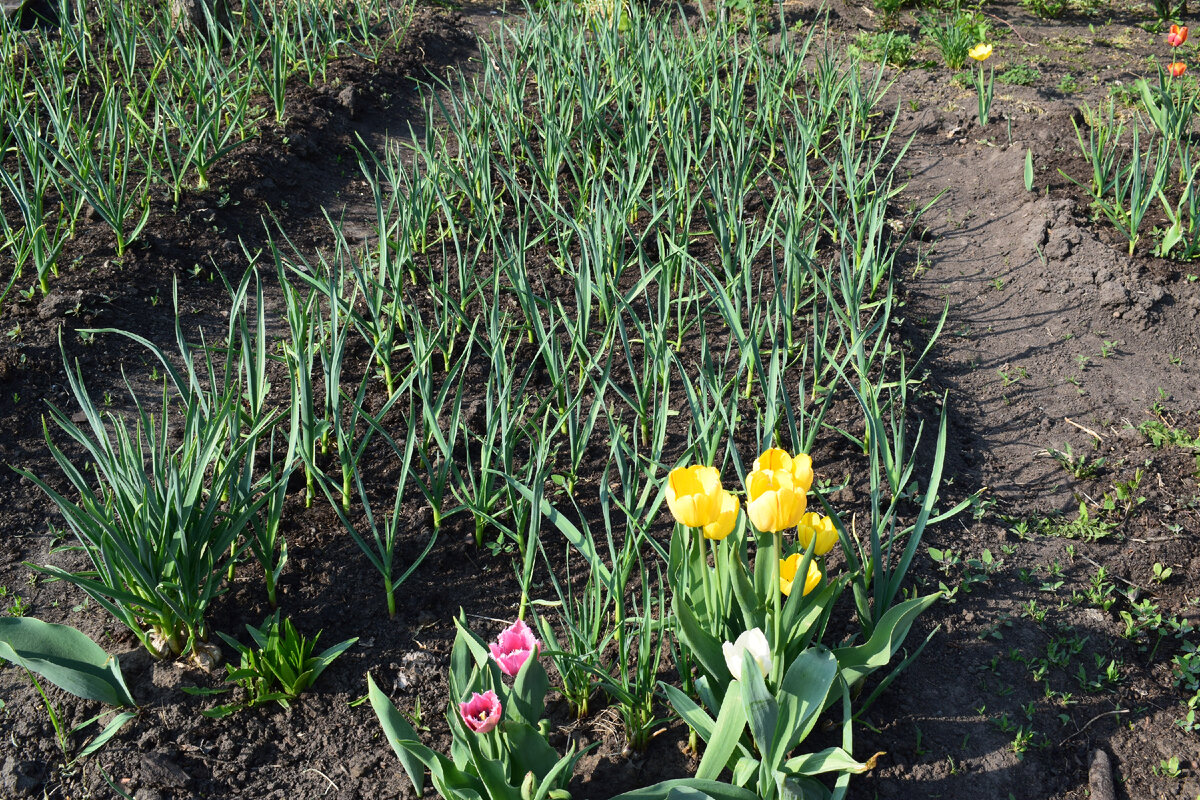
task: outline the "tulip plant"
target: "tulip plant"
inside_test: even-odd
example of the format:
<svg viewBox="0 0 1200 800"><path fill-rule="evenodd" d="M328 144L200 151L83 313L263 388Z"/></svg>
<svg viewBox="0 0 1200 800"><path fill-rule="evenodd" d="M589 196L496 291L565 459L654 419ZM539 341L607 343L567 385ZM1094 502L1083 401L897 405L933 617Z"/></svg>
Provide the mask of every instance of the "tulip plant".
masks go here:
<svg viewBox="0 0 1200 800"><path fill-rule="evenodd" d="M570 798L565 788L572 777L574 766L586 750L576 751L573 744L561 758L547 742L548 721L543 719L545 694L549 687L548 675L539 660L541 644L523 620L517 620L488 645L468 629L461 618L455 622L458 630L451 656L450 688L454 700L447 715L453 739L449 758L421 744L414 729L368 675L370 701L418 796L424 791L426 769L440 797L467 800L536 800Z"/></svg>
<svg viewBox="0 0 1200 800"><path fill-rule="evenodd" d="M827 610L845 586L845 577L825 583L822 562L839 538L831 520L806 510L806 494L813 480L812 460L804 453L794 456L774 447L757 458L746 480L747 500L744 525L737 497L721 488L717 469L701 465L672 470L665 491L668 506L679 525L672 538L668 577L674 593L672 606L680 627L679 635L685 646L697 656L710 691L720 698L731 677L731 670L717 663L722 641L756 630L765 637L777 671L770 677L777 681L789 660L823 629ZM797 529L796 547L785 550L784 531ZM754 561L749 560L750 527L756 544ZM798 575L803 576L802 591L792 592Z"/></svg>
<svg viewBox="0 0 1200 800"><path fill-rule="evenodd" d="M1171 48L1170 61L1157 67L1157 80L1143 79L1136 81L1140 108L1151 124L1126 126L1119 118L1111 98L1094 110L1085 106L1088 135L1076 132L1080 150L1092 171L1090 183L1071 179L1091 192L1093 203L1127 240L1131 255L1143 237L1142 227L1157 203L1169 224L1154 228L1156 255L1187 261L1200 254L1200 186L1195 179L1194 146L1190 135L1200 104L1192 82L1184 79L1189 67L1183 50L1188 38L1188 27L1172 23L1164 41Z"/></svg>
<svg viewBox="0 0 1200 800"><path fill-rule="evenodd" d="M969 57L978 62L978 71L972 73L978 97L978 111L980 126L988 125L989 112L993 96L994 78L994 67L990 72L985 83L983 62L989 58L993 50L992 45L981 42L970 49L968 53Z"/></svg>
<svg viewBox="0 0 1200 800"><path fill-rule="evenodd" d="M674 708L709 745L695 781L713 780L728 767L735 783L762 797L805 795L815 774L838 771L840 787L850 774L870 768L850 757L850 695L870 673L888 664L906 637L913 620L940 595L914 598L880 610L879 620L865 619L866 642L830 651L820 643L833 605L850 580L861 581L862 561L850 557L856 573L828 580L825 556L841 543L844 553L855 553L839 518L806 511L806 494L814 481L811 458L772 447L757 458L747 478L746 526L741 521L736 499L722 489L716 468L704 466L677 467L668 477L664 495L677 523L672 540L669 578L673 591L679 639L701 669L694 687L705 709L677 687L663 686ZM839 699L844 698L846 745L806 756L789 757L813 726L815 717ZM680 784L674 783L628 795L641 798L665 797ZM746 530L753 530L757 544L753 563L749 562ZM795 528L795 545L784 547L784 533ZM711 562L700 537L712 542ZM726 790L711 797L741 797Z"/></svg>

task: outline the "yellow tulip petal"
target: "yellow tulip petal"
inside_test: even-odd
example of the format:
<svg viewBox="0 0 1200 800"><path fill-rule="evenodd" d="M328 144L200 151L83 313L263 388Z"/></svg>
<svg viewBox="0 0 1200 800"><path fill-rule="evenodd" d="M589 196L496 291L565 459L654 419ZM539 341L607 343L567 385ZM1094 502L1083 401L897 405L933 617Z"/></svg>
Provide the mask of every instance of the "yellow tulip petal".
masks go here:
<svg viewBox="0 0 1200 800"><path fill-rule="evenodd" d="M721 511L716 521L704 527L703 534L706 539L723 540L734 530L740 506L738 499L731 492L721 491Z"/></svg>
<svg viewBox="0 0 1200 800"><path fill-rule="evenodd" d="M806 595L819 586L822 578L822 574L814 562L810 561L804 587L803 594Z"/></svg>
<svg viewBox="0 0 1200 800"><path fill-rule="evenodd" d="M822 516L814 512L808 512L803 515L798 526L798 538L801 546L807 549L812 538L816 535L817 541L813 551L815 555L822 556L828 553L838 541L838 535L831 518Z"/></svg>
<svg viewBox="0 0 1200 800"><path fill-rule="evenodd" d="M755 470L748 475L746 484L748 497L752 500L756 498L766 491L773 491L784 488L791 490L795 489L792 473L786 470Z"/></svg>
<svg viewBox="0 0 1200 800"><path fill-rule="evenodd" d="M719 471L715 467L698 465L691 468L701 488L701 492L707 496L712 495L721 491L721 484Z"/></svg>
<svg viewBox="0 0 1200 800"><path fill-rule="evenodd" d="M785 596L789 596L796 579L796 574L802 559L802 554L796 553L779 561L780 577L780 590ZM822 578L822 573L814 561L810 561L804 583L803 594L806 595L819 586Z"/></svg>
<svg viewBox="0 0 1200 800"><path fill-rule="evenodd" d="M779 561L780 583L780 590L785 596L789 596L801 558L801 555L797 553Z"/></svg>
<svg viewBox="0 0 1200 800"><path fill-rule="evenodd" d="M792 459L791 470L796 487L802 489L806 492L811 489L814 475L813 476L812 459L807 453L799 453Z"/></svg>
<svg viewBox="0 0 1200 800"><path fill-rule="evenodd" d="M779 448L770 448L761 454L755 461L753 465L753 471L765 470L769 471L782 470L791 471L792 463L792 458L787 452Z"/></svg>
<svg viewBox="0 0 1200 800"><path fill-rule="evenodd" d="M805 505L804 496L786 486L762 492L747 504L747 514L757 530L764 532L778 532L795 526L803 513Z"/></svg>

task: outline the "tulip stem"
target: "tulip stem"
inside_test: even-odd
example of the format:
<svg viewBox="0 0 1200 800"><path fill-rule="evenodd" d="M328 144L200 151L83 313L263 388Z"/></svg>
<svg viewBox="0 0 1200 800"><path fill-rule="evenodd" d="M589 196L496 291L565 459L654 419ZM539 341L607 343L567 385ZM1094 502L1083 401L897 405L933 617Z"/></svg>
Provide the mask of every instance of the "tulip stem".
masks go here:
<svg viewBox="0 0 1200 800"><path fill-rule="evenodd" d="M726 630L726 616L724 606L724 594L723 589L724 585L721 575L721 562L718 548L720 543L715 540L709 540L714 565L716 580L716 586L714 602L714 609L716 613L714 629L718 631L718 638L723 640L727 638L728 634Z"/></svg>
<svg viewBox="0 0 1200 800"><path fill-rule="evenodd" d="M774 548L772 555L772 562L773 578L771 586L773 597L773 609L774 613L773 624L772 680L774 684L778 686L778 677L781 673L784 652L781 640L782 633L781 616L782 607L780 573L782 549L782 536L780 531L773 532Z"/></svg>
<svg viewBox="0 0 1200 800"><path fill-rule="evenodd" d="M691 561L696 565L700 566L701 585L704 599L704 610L710 623L715 620L715 606L713 602L709 572L707 568L707 556L704 550L703 528L689 529L689 536L693 553ZM695 576L689 576L688 586L691 586ZM708 628L712 629L711 623Z"/></svg>

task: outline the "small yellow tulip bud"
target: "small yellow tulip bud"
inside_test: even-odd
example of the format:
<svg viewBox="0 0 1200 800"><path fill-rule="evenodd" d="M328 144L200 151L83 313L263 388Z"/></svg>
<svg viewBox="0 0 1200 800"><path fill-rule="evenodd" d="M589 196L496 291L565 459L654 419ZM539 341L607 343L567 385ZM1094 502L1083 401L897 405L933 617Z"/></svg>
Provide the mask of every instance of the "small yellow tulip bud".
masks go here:
<svg viewBox="0 0 1200 800"><path fill-rule="evenodd" d="M797 531L800 544L807 549L811 540L816 536L816 543L814 547L814 555L822 556L828 553L838 541L838 535L831 518L822 516L814 512L803 514Z"/></svg>
<svg viewBox="0 0 1200 800"><path fill-rule="evenodd" d="M785 596L789 596L796 578L796 573L802 558L802 554L797 553L785 559L779 561L780 578L780 590ZM810 561L803 589L803 595L807 595L819 585L822 578L822 574L814 561Z"/></svg>

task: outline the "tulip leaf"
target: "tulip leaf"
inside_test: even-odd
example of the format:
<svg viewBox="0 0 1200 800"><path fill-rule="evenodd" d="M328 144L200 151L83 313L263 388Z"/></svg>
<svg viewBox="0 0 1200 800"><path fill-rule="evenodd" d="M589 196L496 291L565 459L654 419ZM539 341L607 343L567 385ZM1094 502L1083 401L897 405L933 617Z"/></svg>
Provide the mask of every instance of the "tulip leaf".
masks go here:
<svg viewBox="0 0 1200 800"><path fill-rule="evenodd" d="M716 723L710 715L678 687L659 681L659 686L680 718L706 742L711 739Z"/></svg>
<svg viewBox="0 0 1200 800"><path fill-rule="evenodd" d="M731 568L729 573L734 593L741 610L745 629L749 630L756 627L763 629L766 624L766 617L762 607L760 597L756 592L745 563L741 558L730 558Z"/></svg>
<svg viewBox="0 0 1200 800"><path fill-rule="evenodd" d="M824 709L832 686L838 675L838 663L832 652L818 645L804 651L789 665L778 693L781 711L771 758L773 764L781 763L787 755L801 741L805 739L815 725L819 714Z"/></svg>
<svg viewBox="0 0 1200 800"><path fill-rule="evenodd" d="M759 796L756 792L714 780L703 780L696 778L670 780L618 795L610 800L665 800L678 796L671 793L681 789L699 792L713 800L759 800Z"/></svg>
<svg viewBox="0 0 1200 800"><path fill-rule="evenodd" d="M672 788L666 797L666 800L712 800L711 796L698 789L685 786Z"/></svg>
<svg viewBox="0 0 1200 800"><path fill-rule="evenodd" d="M754 588L756 596L762 598L769 598L773 596L773 592L779 591L778 586L771 586L773 574L773 563L780 557L775 547L775 539L772 534L759 532L756 538L756 549L754 575Z"/></svg>
<svg viewBox="0 0 1200 800"><path fill-rule="evenodd" d="M763 780L776 765L767 762L764 757L774 752L773 741L776 734L779 716L779 705L767 688L762 675L748 648L742 654L743 661L741 680L736 682L741 684L745 714L753 739L764 759L760 769L760 786L764 785Z"/></svg>
<svg viewBox="0 0 1200 800"><path fill-rule="evenodd" d="M720 643L700 625L688 604L684 602L680 595L676 594L671 601L678 623L678 630L680 638L697 659L704 670L714 677L722 685L727 684L731 677L725 663Z"/></svg>
<svg viewBox="0 0 1200 800"><path fill-rule="evenodd" d="M706 709L719 709L720 703L717 695L713 690L710 684L708 677L704 675L701 675L695 680L694 687L697 694Z"/></svg>
<svg viewBox="0 0 1200 800"><path fill-rule="evenodd" d="M696 777L702 779L716 779L725 768L738 746L747 722L745 707L742 701L741 681L732 681L729 686L703 757L696 773Z"/></svg>
<svg viewBox="0 0 1200 800"><path fill-rule="evenodd" d="M531 800L543 800L548 797L558 797L557 792L564 791L560 788L560 784L566 785L573 774L575 766L579 760L587 751L600 745L596 742L576 752L573 744L567 752L541 779L540 788Z"/></svg>
<svg viewBox="0 0 1200 800"><path fill-rule="evenodd" d="M777 772L776 776L778 789L777 797L781 800L828 800L831 796L831 792L825 786L811 778L803 776L793 775Z"/></svg>
<svg viewBox="0 0 1200 800"><path fill-rule="evenodd" d="M844 575L805 597L806 601L811 598L811 602L789 615L787 610L792 607L790 603L785 607L783 617L784 636L789 662L799 653L806 649L814 638L820 639L819 631L825 623L818 625L823 615L827 617L850 577Z"/></svg>
<svg viewBox="0 0 1200 800"><path fill-rule="evenodd" d="M840 673L847 684L852 686L858 681L888 663L903 642L917 616L928 608L941 597L940 592L923 597L915 598L896 604L883 615L869 640L862 645L836 649L833 652L837 659Z"/></svg>
<svg viewBox="0 0 1200 800"><path fill-rule="evenodd" d="M740 786L745 786L752 780L759 769L760 765L759 760L747 755L740 758L733 768L733 784Z"/></svg>
<svg viewBox="0 0 1200 800"><path fill-rule="evenodd" d="M559 760L558 753L550 746L545 737L530 725L517 722L506 722L502 727L503 736L507 741L507 748L511 758L509 772L512 778L519 779L532 772L539 780L552 771Z"/></svg>
<svg viewBox="0 0 1200 800"><path fill-rule="evenodd" d="M535 726L542 717L544 709L544 699L549 687L549 680L545 669L537 658L532 656L527 659L518 672L509 696L512 711L524 722Z"/></svg>
<svg viewBox="0 0 1200 800"><path fill-rule="evenodd" d="M478 680L477 669L496 670L488 686L500 686L498 670L490 658L490 652L482 640L465 625L465 614L460 613L460 617L455 620L457 631L451 654L450 687L454 699L462 699L469 692L478 688L476 684Z"/></svg>
<svg viewBox="0 0 1200 800"><path fill-rule="evenodd" d="M521 794L519 788L512 785L509 781L508 769L503 761L486 757L480 749L478 738L473 735L468 735L464 740L471 754L471 762L487 793L488 800L520 800Z"/></svg>
<svg viewBox="0 0 1200 800"><path fill-rule="evenodd" d="M117 706L137 706L124 681L118 661L83 633L69 626L49 623L33 618L0 618L0 659L6 660L42 676L61 689L82 698Z"/></svg>
<svg viewBox="0 0 1200 800"><path fill-rule="evenodd" d="M859 762L841 747L830 747L818 752L806 754L788 760L784 766L786 771L795 774L810 776L834 771L861 774L874 768L878 757L884 753L877 753L865 762Z"/></svg>
<svg viewBox="0 0 1200 800"><path fill-rule="evenodd" d="M425 766L438 755L431 750L421 753L417 734L384 693L376 685L368 672L368 697L387 738L402 764L418 796L423 795Z"/></svg>

